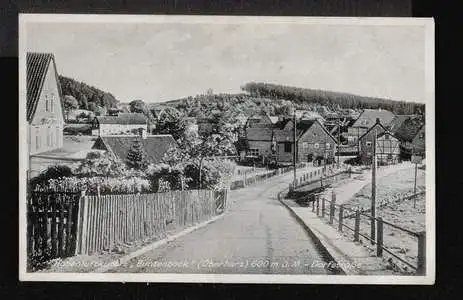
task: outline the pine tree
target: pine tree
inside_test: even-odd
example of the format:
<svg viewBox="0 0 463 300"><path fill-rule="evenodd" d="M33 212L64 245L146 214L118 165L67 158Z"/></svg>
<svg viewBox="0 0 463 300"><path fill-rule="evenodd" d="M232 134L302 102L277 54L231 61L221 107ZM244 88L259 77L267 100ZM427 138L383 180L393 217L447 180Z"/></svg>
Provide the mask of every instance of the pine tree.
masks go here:
<svg viewBox="0 0 463 300"><path fill-rule="evenodd" d="M133 143L127 155L127 165L131 168L138 170L144 170L147 168L148 164L145 151L144 150L141 142L139 138L137 138Z"/></svg>

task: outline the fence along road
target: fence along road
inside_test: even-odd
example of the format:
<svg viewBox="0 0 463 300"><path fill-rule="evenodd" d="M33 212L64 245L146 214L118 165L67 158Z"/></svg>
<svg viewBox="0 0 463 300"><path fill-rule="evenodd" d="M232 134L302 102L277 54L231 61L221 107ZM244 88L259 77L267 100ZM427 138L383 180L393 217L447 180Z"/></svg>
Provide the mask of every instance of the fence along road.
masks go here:
<svg viewBox="0 0 463 300"><path fill-rule="evenodd" d="M286 208L277 201L277 193L286 187L292 179L292 172L284 175L271 178L259 184L252 185L245 188L229 192L228 199L229 206L227 214L221 219L170 243L136 258L124 265L119 266L108 272L151 273L181 273L266 274L332 274L336 272L326 267L329 263L302 227L295 221ZM298 173L307 172L307 169L301 169Z"/></svg>

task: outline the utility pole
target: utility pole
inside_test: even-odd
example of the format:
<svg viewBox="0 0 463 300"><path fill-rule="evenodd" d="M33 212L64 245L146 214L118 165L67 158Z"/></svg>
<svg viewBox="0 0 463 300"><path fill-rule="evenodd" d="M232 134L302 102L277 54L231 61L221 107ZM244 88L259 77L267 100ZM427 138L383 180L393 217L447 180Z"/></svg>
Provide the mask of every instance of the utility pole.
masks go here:
<svg viewBox="0 0 463 300"><path fill-rule="evenodd" d="M376 228L375 224L376 222L375 217L376 219L376 166L377 162L376 157L376 147L377 131L375 128L374 135L373 145L372 164L372 180L371 201L371 236L372 244L374 244L375 238Z"/></svg>
<svg viewBox="0 0 463 300"><path fill-rule="evenodd" d="M296 116L296 110L294 107L293 118L293 122L294 126L293 131L293 161L294 177L293 181L295 186L297 181L296 166L296 157L297 159L296 152L297 145L296 138L296 132L297 128L296 123L297 123Z"/></svg>

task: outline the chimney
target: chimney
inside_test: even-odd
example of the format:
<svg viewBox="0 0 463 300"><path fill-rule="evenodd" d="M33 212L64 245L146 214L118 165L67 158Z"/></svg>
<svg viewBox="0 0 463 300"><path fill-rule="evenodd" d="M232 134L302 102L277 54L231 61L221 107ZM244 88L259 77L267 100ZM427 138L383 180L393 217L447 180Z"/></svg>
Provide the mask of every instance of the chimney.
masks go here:
<svg viewBox="0 0 463 300"><path fill-rule="evenodd" d="M380 123L380 119L378 118L376 118L376 123L380 124L378 123Z"/></svg>
<svg viewBox="0 0 463 300"><path fill-rule="evenodd" d="M144 128L139 128L139 135L141 138L142 139L146 139L147 135L146 129Z"/></svg>

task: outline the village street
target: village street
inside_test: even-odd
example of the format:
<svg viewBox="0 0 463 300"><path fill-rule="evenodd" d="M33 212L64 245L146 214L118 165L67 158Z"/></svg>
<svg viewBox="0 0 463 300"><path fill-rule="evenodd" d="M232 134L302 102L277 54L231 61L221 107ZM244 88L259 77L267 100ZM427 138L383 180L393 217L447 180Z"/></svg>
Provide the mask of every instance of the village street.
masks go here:
<svg viewBox="0 0 463 300"><path fill-rule="evenodd" d="M309 236L277 199L277 193L287 187L293 176L292 172L270 179L266 182L235 191L229 191L229 209L223 218L185 236L130 261L125 265L118 266L108 272L151 273L217 273L280 274L332 274L325 267L328 263Z"/></svg>

